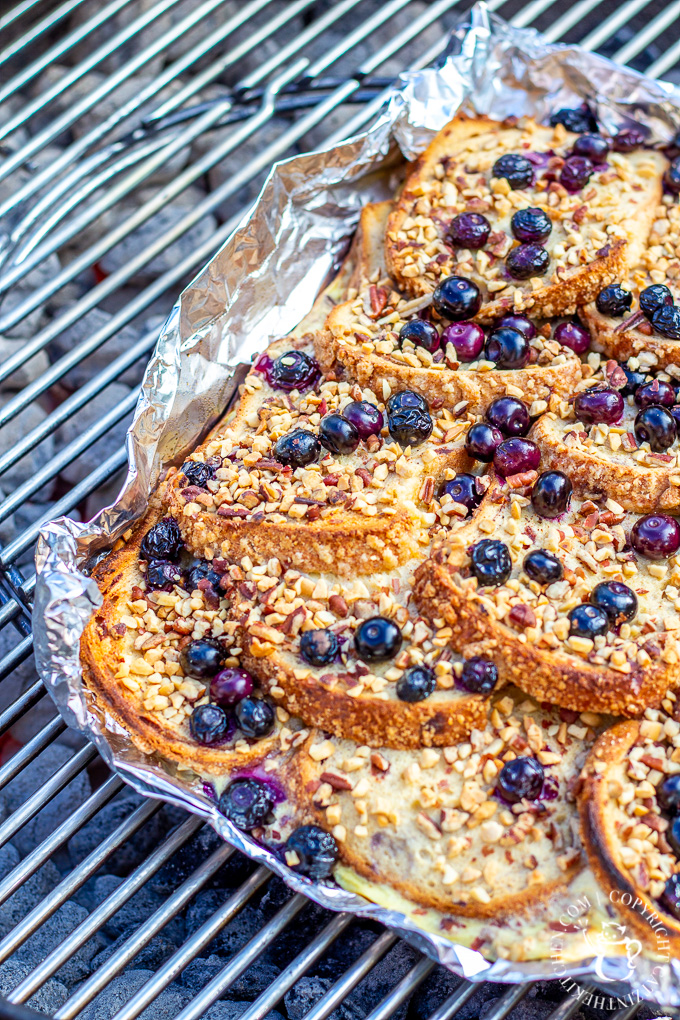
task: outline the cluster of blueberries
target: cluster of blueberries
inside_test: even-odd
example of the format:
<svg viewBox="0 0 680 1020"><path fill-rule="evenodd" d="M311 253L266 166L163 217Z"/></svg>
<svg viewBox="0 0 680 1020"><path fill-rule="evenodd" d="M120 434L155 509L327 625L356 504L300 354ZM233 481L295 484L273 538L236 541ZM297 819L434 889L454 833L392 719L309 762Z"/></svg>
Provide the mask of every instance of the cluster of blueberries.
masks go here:
<svg viewBox="0 0 680 1020"><path fill-rule="evenodd" d="M630 318L628 325L632 328L639 322L645 319L651 324L655 331L665 337L675 340L680 339L680 309L675 305L673 294L665 284L654 284L642 290L639 299L639 312ZM632 293L616 282L603 288L596 299L596 307L601 314L617 318L621 318L629 313L632 305Z"/></svg>

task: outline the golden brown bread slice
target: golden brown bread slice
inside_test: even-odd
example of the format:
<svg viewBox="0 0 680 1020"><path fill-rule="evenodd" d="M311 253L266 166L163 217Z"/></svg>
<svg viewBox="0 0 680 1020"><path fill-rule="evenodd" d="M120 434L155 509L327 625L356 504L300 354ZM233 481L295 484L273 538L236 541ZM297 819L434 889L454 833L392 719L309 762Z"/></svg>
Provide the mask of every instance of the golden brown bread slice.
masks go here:
<svg viewBox="0 0 680 1020"><path fill-rule="evenodd" d="M659 705L666 691L680 683L680 667L676 635L680 620L676 586L680 581L680 562L675 555L663 563L636 556L628 544L628 534L637 517L572 497L570 509L554 521L540 517L532 510L530 498L494 479L481 505L469 523L447 538L415 573L414 598L427 618L444 620L452 630L451 645L461 650L472 642L481 643L485 656L495 661L501 678L518 686L537 698L572 709L634 716ZM593 639L570 634L569 612L588 599L596 584L607 581L623 582L637 594L638 612L630 622ZM480 541L491 538L504 543L511 557L513 570L505 583L482 588L471 571L470 549ZM523 569L524 558L531 549L546 549L560 560L565 576L544 588L529 579Z"/></svg>
<svg viewBox="0 0 680 1020"><path fill-rule="evenodd" d="M103 595L103 604L94 614L81 637L81 658L84 681L100 709L128 732L135 745L148 754L157 754L199 774L220 775L264 759L279 746L279 725L270 736L251 742L237 728L229 740L217 746L200 745L190 732L189 719L196 706L208 701L206 682L184 675L179 662L180 649L195 636L219 638L225 650L225 666L238 665L238 659L229 652L235 641L222 624L228 605L223 597L219 609L206 604L204 592L197 590L192 593L177 587L171 592L146 590L144 574L140 569L139 552L142 538L163 517L163 501L155 497L146 516L141 520L130 536L97 565L92 575Z"/></svg>
<svg viewBox="0 0 680 1020"><path fill-rule="evenodd" d="M581 789L578 797L583 845L596 878L629 929L651 952L667 957L670 943L670 955L677 958L680 947L680 903L673 893L680 863L666 837L672 817L664 812L658 798L658 788L664 781L680 772L680 725L676 720L675 701L666 701L670 715L662 711L647 711L644 720L619 723L601 735L590 752L583 771ZM665 887L670 879L669 897Z"/></svg>
<svg viewBox="0 0 680 1020"><path fill-rule="evenodd" d="M557 895L584 864L579 846L577 810L569 789L596 734L589 722L567 725L556 711L542 708L517 690L498 694L487 725L472 731L469 740L450 747L414 750L372 749L346 740L332 740L317 730L298 751L291 765L297 769L298 802L311 803L315 822L333 833L340 846L341 861L372 881L388 884L416 904L463 916L496 918L528 912L549 897ZM533 758L545 772L539 799L508 803L497 792L498 777L506 762L519 757Z"/></svg>
<svg viewBox="0 0 680 1020"><path fill-rule="evenodd" d="M616 501L623 509L641 513L657 511L676 512L680 509L680 444L676 441L664 452L652 452L648 442L638 443L635 437L634 420L639 409L632 395L623 398L623 415L616 424L586 424L578 419L572 397L589 389L619 389L625 386L626 378L621 368L611 361L603 368L577 385L571 399L561 401L559 407L541 416L533 426L530 436L540 447L544 469L563 470L569 477L578 495L586 499Z"/></svg>
<svg viewBox="0 0 680 1020"><path fill-rule="evenodd" d="M316 333L315 346L318 360L324 372L355 381L387 398L390 393L407 388L417 391L434 405L441 404L452 408L460 404L475 412L483 410L494 398L507 394L515 395L530 403L548 401L552 395L566 395L581 378L581 362L571 350L539 335L531 341L530 360L523 368L515 370L496 370L492 362L482 360L466 363L458 362L451 343L433 355L408 341L400 342L398 336L401 327L431 303L431 296L410 299L401 294L385 272L382 242L389 202L365 206L360 219L357 247L364 270L361 289L333 308L328 317L325 330ZM440 332L444 323L437 322Z"/></svg>
<svg viewBox="0 0 680 1020"><path fill-rule="evenodd" d="M387 268L402 289L414 296L432 293L439 280L455 274L473 280L483 293L478 318L488 322L510 311L528 311L546 318L573 313L577 306L593 300L604 285L621 278L627 269L636 264L661 197L662 175L668 163L663 154L642 148L627 154L609 152L606 165L596 167L585 186L571 193L555 179L576 138L561 126L545 127L529 119L503 123L460 115L443 128L430 144L406 182L387 227ZM510 222L515 211L530 207L543 208L552 222L552 232L542 243L551 258L546 274L522 281L506 275L505 258L514 245ZM452 218L462 212L483 213L492 228L488 240L478 252L454 246L446 240ZM514 191L506 179L492 176L496 160L507 153L528 156L534 167L534 183Z"/></svg>
<svg viewBox="0 0 680 1020"><path fill-rule="evenodd" d="M309 724L337 736L374 746L405 748L448 745L467 738L471 729L485 725L489 698L464 690L459 683L463 662L447 645L447 627L435 628L416 612L411 600L412 572L418 562L409 563L386 574L344 579L335 574L306 574L290 569L284 571L278 558L254 564L247 570L232 566L233 587L225 589L231 602L230 619L238 621L241 661L280 705ZM392 621L401 633L401 644L383 661L363 660L355 648L354 635L363 621L377 617ZM402 700L398 686L413 669L425 667L434 689L419 701ZM311 664L301 653L302 638L310 631L338 648L320 665Z"/></svg>

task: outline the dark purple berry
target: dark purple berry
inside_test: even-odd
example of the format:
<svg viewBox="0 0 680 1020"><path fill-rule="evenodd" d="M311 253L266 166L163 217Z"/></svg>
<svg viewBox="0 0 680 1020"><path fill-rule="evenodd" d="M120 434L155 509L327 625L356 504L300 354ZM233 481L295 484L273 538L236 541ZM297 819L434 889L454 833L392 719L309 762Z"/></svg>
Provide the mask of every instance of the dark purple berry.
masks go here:
<svg viewBox="0 0 680 1020"><path fill-rule="evenodd" d="M588 158L581 156L575 155L567 158L564 163L560 173L559 180L563 187L570 193L574 193L586 186L594 170L593 164Z"/></svg>
<svg viewBox="0 0 680 1020"><path fill-rule="evenodd" d="M402 632L395 622L384 617L376 616L363 621L356 630L354 638L355 647L358 657L366 662L383 661L394 657L400 649L402 642Z"/></svg>
<svg viewBox="0 0 680 1020"><path fill-rule="evenodd" d="M574 155L587 158L594 164L601 164L605 162L609 152L609 143L602 135L594 133L585 133L575 140L572 151Z"/></svg>
<svg viewBox="0 0 680 1020"><path fill-rule="evenodd" d="M261 825L269 814L274 804L274 796L269 786L258 780L251 778L243 778L232 781L220 797L218 804L219 810L238 828L246 831Z"/></svg>
<svg viewBox="0 0 680 1020"><path fill-rule="evenodd" d="M612 142L612 147L615 151L623 153L628 153L644 145L646 140L646 134L642 129L636 128L624 128L615 135Z"/></svg>
<svg viewBox="0 0 680 1020"><path fill-rule="evenodd" d="M247 696L236 704L234 712L238 725L246 737L253 739L258 739L268 735L273 730L275 723L275 710L269 702L261 698Z"/></svg>
<svg viewBox="0 0 680 1020"><path fill-rule="evenodd" d="M523 569L530 579L541 585L547 585L562 579L564 572L563 565L555 555L543 549L535 549L528 553L523 562Z"/></svg>
<svg viewBox="0 0 680 1020"><path fill-rule="evenodd" d="M498 370L516 370L524 367L529 360L530 346L526 336L517 330L503 325L490 333L485 346L485 359L494 362Z"/></svg>
<svg viewBox="0 0 680 1020"><path fill-rule="evenodd" d="M252 676L245 669L230 667L220 671L213 677L210 687L210 696L215 703L223 707L231 707L251 694L254 688L254 682Z"/></svg>
<svg viewBox="0 0 680 1020"><path fill-rule="evenodd" d="M320 374L320 370L318 364L313 357L301 351L292 350L283 354L275 360L269 371L269 382L274 387L289 392L295 389L302 390L312 385Z"/></svg>
<svg viewBox="0 0 680 1020"><path fill-rule="evenodd" d="M396 693L399 700L409 703L415 703L426 699L432 694L436 687L436 680L434 672L425 666L417 665L405 671L396 683Z"/></svg>
<svg viewBox="0 0 680 1020"><path fill-rule="evenodd" d="M319 441L324 448L337 455L350 454L356 449L360 441L359 433L353 424L340 414L334 413L326 416L321 420L319 428Z"/></svg>
<svg viewBox="0 0 680 1020"><path fill-rule="evenodd" d="M680 818L674 818L665 833L666 838L676 858L680 858Z"/></svg>
<svg viewBox="0 0 680 1020"><path fill-rule="evenodd" d="M646 382L647 377L644 373L630 370L626 365L620 365L626 377L626 384L620 390L622 396L634 395L638 388Z"/></svg>
<svg viewBox="0 0 680 1020"><path fill-rule="evenodd" d="M637 553L651 559L665 559L675 554L680 547L680 526L675 518L661 513L652 513L638 519L631 530L631 544Z"/></svg>
<svg viewBox="0 0 680 1020"><path fill-rule="evenodd" d="M515 212L511 219L511 230L514 237L521 242L542 242L550 235L552 228L552 221L543 209L536 207L530 207Z"/></svg>
<svg viewBox="0 0 680 1020"><path fill-rule="evenodd" d="M148 561L153 560L176 560L182 547L182 539L180 530L176 521L170 517L166 517L150 529L143 538L140 547L140 558Z"/></svg>
<svg viewBox="0 0 680 1020"><path fill-rule="evenodd" d="M400 341L408 340L416 346L422 347L431 353L435 353L439 349L440 343L440 337L437 328L430 322L424 319L414 318L405 323L401 328L399 335Z"/></svg>
<svg viewBox="0 0 680 1020"><path fill-rule="evenodd" d="M461 362L470 362L476 360L483 349L485 340L484 333L480 326L472 322L457 322L449 325L443 330L442 337L443 346L451 342L455 350L457 360Z"/></svg>
<svg viewBox="0 0 680 1020"><path fill-rule="evenodd" d="M608 616L612 626L617 626L622 623L631 620L636 614L638 606L638 601L634 592L626 584L616 581L598 583L592 591L589 600L590 604L603 610Z"/></svg>
<svg viewBox="0 0 680 1020"><path fill-rule="evenodd" d="M625 405L624 400L619 391L611 388L602 388L589 390L578 394L574 400L574 410L578 420L587 424L604 423L612 425L621 420Z"/></svg>
<svg viewBox="0 0 680 1020"><path fill-rule="evenodd" d="M524 156L517 154L505 154L497 159L492 168L492 176L496 178L505 178L512 189L520 189L530 187L534 182L534 169L532 163Z"/></svg>
<svg viewBox="0 0 680 1020"><path fill-rule="evenodd" d="M603 315L615 317L621 317L629 312L632 304L632 294L617 283L613 283L604 287L599 293L596 299L596 306L598 311Z"/></svg>
<svg viewBox="0 0 680 1020"><path fill-rule="evenodd" d="M502 584L509 578L512 568L512 562L508 548L502 541L490 539L483 539L472 546L470 551L471 563L471 570L481 586L497 586Z"/></svg>
<svg viewBox="0 0 680 1020"><path fill-rule="evenodd" d="M481 295L479 289L475 283L462 277L456 276L450 276L440 281L433 293L433 305L436 311L443 317L452 321L459 321L468 319L476 315L481 305Z"/></svg>
<svg viewBox="0 0 680 1020"><path fill-rule="evenodd" d="M295 854L299 862L290 865L292 870L315 881L328 878L339 856L339 848L333 835L317 826L312 824L301 826L292 832L286 843L285 848L287 854Z"/></svg>
<svg viewBox="0 0 680 1020"><path fill-rule="evenodd" d="M658 803L662 810L669 814L674 815L680 814L680 774L674 774L665 778L657 788L656 794Z"/></svg>
<svg viewBox="0 0 680 1020"><path fill-rule="evenodd" d="M552 519L564 513L569 507L572 490L572 484L568 477L559 471L548 471L540 475L533 487L531 497L533 508L538 515L548 519Z"/></svg>
<svg viewBox="0 0 680 1020"><path fill-rule="evenodd" d="M382 412L372 404L366 401L353 401L345 406L342 412L343 417L353 425L362 440L366 440L372 435L379 435L383 427L384 423Z"/></svg>
<svg viewBox="0 0 680 1020"><path fill-rule="evenodd" d="M229 722L227 714L222 707L214 704L204 704L195 707L190 718L190 732L194 739L199 743L210 746L218 743L224 739L227 734Z"/></svg>
<svg viewBox="0 0 680 1020"><path fill-rule="evenodd" d="M496 665L491 661L478 656L474 656L464 661L461 676L456 681L457 686L471 693L488 694L493 691L498 681L498 671Z"/></svg>
<svg viewBox="0 0 680 1020"><path fill-rule="evenodd" d="M520 314L510 314L503 317L499 323L499 327L508 327L516 330L523 334L529 340L533 339L536 335L537 331L535 326L527 317Z"/></svg>
<svg viewBox="0 0 680 1020"><path fill-rule="evenodd" d="M574 109L566 108L558 110L550 116L550 125L554 127L558 124L562 124L568 131L578 134L597 131L597 122L593 114L586 104Z"/></svg>
<svg viewBox="0 0 680 1020"><path fill-rule="evenodd" d="M179 662L183 672L187 676L202 678L213 677L220 669L224 656L224 649L216 640L208 638L202 638L193 641L184 647L180 653Z"/></svg>
<svg viewBox="0 0 680 1020"><path fill-rule="evenodd" d="M456 475L454 479L448 481L442 486L440 499L444 494L449 495L456 503L461 504L467 508L469 515L481 502L483 494L478 487L478 481L476 477L467 473L461 473Z"/></svg>
<svg viewBox="0 0 680 1020"><path fill-rule="evenodd" d="M336 658L339 647L338 638L332 630L323 628L304 631L301 636L300 643L300 652L303 659L311 665L320 666L328 664Z"/></svg>
<svg viewBox="0 0 680 1020"><path fill-rule="evenodd" d="M531 422L527 405L522 401L513 397L504 396L496 399L488 407L485 416L488 422L509 437L525 436L529 430Z"/></svg>
<svg viewBox="0 0 680 1020"><path fill-rule="evenodd" d="M672 407L675 403L675 391L672 385L664 380L655 379L650 382L645 383L637 388L634 399L637 406L644 408L654 405L660 405L667 408Z"/></svg>
<svg viewBox="0 0 680 1020"><path fill-rule="evenodd" d="M308 430L297 428L279 438L273 447L273 455L276 460L285 465L295 468L305 466L317 460L321 452L321 445L316 435Z"/></svg>
<svg viewBox="0 0 680 1020"><path fill-rule="evenodd" d="M591 339L589 331L583 326L577 323L571 322L563 322L556 325L553 336L555 340L560 344L570 349L575 353L580 355L586 352L590 348Z"/></svg>
<svg viewBox="0 0 680 1020"><path fill-rule="evenodd" d="M166 560L152 560L148 562L145 574L146 590L157 590L172 591L175 584L181 584L183 580L182 573L177 565Z"/></svg>
<svg viewBox="0 0 680 1020"><path fill-rule="evenodd" d="M429 412L418 408L405 409L388 413L388 429L391 437L397 442L404 446L416 446L427 440L433 431L433 422Z"/></svg>
<svg viewBox="0 0 680 1020"><path fill-rule="evenodd" d="M640 410L637 414L634 421L634 432L638 443L647 442L653 452L664 452L675 442L677 435L675 420L666 408L658 405L651 405Z"/></svg>
<svg viewBox="0 0 680 1020"><path fill-rule="evenodd" d="M666 188L674 194L680 194L680 157L676 157L671 163L665 172L663 180Z"/></svg>
<svg viewBox="0 0 680 1020"><path fill-rule="evenodd" d="M519 437L514 437L506 440L497 447L494 455L493 464L496 471L502 478L537 469L540 462L540 451L536 443L525 438Z"/></svg>
<svg viewBox="0 0 680 1020"><path fill-rule="evenodd" d="M605 610L597 606L586 603L577 606L568 613L568 618L570 622L570 636L584 637L592 640L597 636L606 634L610 627L609 617Z"/></svg>
<svg viewBox="0 0 680 1020"><path fill-rule="evenodd" d="M518 757L504 764L499 774L496 789L500 796L507 802L516 803L524 799L529 800L534 800L539 797L544 784L544 770L538 761L530 757Z"/></svg>
<svg viewBox="0 0 680 1020"><path fill-rule="evenodd" d="M509 274L513 279L524 280L534 277L543 275L547 272L550 262L549 252L539 244L532 243L530 244L520 244L509 252L506 259L506 268Z"/></svg>
<svg viewBox="0 0 680 1020"><path fill-rule="evenodd" d="M676 918L680 919L680 874L677 873L670 876L665 883L664 891L659 898L659 902L663 909Z"/></svg>
<svg viewBox="0 0 680 1020"><path fill-rule="evenodd" d="M398 412L414 409L419 409L425 411L429 411L429 406L427 400L419 394L411 390L403 390L391 395L387 401L386 408L388 415Z"/></svg>
<svg viewBox="0 0 680 1020"><path fill-rule="evenodd" d="M202 488L206 487L208 481L214 478L214 469L204 462L187 460L182 466L181 470L190 485L194 485Z"/></svg>
<svg viewBox="0 0 680 1020"><path fill-rule="evenodd" d="M639 298L640 309L647 318L651 319L652 315L660 308L666 306L672 306L674 302L673 294L668 287L662 284L655 284L643 289L640 293Z"/></svg>
<svg viewBox="0 0 680 1020"><path fill-rule="evenodd" d="M474 459L487 463L492 462L496 448L505 440L503 434L496 428L485 423L475 423L468 431L465 444L466 452Z"/></svg>
<svg viewBox="0 0 680 1020"><path fill-rule="evenodd" d="M490 222L482 214L471 212L465 212L458 215L452 220L449 228L448 237L454 245L474 250L482 248L487 241L491 230Z"/></svg>
<svg viewBox="0 0 680 1020"><path fill-rule="evenodd" d="M195 560L187 572L186 583L187 591L192 592L198 588L201 580L207 580L216 592L220 587L221 575L214 570L211 561L199 560Z"/></svg>
<svg viewBox="0 0 680 1020"><path fill-rule="evenodd" d="M664 305L653 313L651 319L651 323L654 329L663 336L671 339L680 340L680 308L674 305L672 306Z"/></svg>

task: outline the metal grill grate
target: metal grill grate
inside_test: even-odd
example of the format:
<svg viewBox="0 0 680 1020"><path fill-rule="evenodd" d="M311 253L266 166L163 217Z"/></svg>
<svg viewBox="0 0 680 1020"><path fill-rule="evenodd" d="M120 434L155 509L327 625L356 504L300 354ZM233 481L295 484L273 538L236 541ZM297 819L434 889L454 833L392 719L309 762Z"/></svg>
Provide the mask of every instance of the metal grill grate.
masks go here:
<svg viewBox="0 0 680 1020"><path fill-rule="evenodd" d="M198 820L132 795L56 716L31 663L30 604L34 586L32 551L40 523L62 513L92 515L115 496L125 460L122 439L136 400L141 370L176 293L229 234L253 199L273 160L355 132L372 119L398 70L424 66L442 56L450 23L468 6L466 0L248 0L25 0L9 9L0 3L0 997L0 1018L36 1016L33 1007L62 1020L78 1016L111 1020L163 1017L259 1020L274 1010L292 1020L325 1020L327 1016L440 1020L516 1016L567 1020L584 1006L556 986L482 987L458 981L379 927L320 911L218 841ZM535 26L553 40L575 41L654 75L677 79L680 59L680 1L582 0L568 4L491 0L488 6L520 26ZM625 1020L639 1011L633 1007L608 1015Z"/></svg>

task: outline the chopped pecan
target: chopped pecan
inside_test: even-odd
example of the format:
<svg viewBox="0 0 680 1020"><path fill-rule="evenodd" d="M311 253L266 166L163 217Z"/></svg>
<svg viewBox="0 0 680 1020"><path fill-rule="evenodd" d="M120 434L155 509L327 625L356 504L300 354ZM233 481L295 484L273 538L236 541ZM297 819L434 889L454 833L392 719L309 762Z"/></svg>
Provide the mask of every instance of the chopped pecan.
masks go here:
<svg viewBox="0 0 680 1020"><path fill-rule="evenodd" d="M353 787L351 782L346 776L333 771L324 771L320 777L321 781L329 784L334 790L351 790Z"/></svg>
<svg viewBox="0 0 680 1020"><path fill-rule="evenodd" d="M340 594L332 594L329 598L328 602L329 608L335 615L341 618L345 618L348 614L348 605L345 599Z"/></svg>
<svg viewBox="0 0 680 1020"><path fill-rule="evenodd" d="M521 629L535 626L536 622L536 616L533 610L528 605L521 603L516 603L511 609L508 615L509 622L515 627Z"/></svg>

